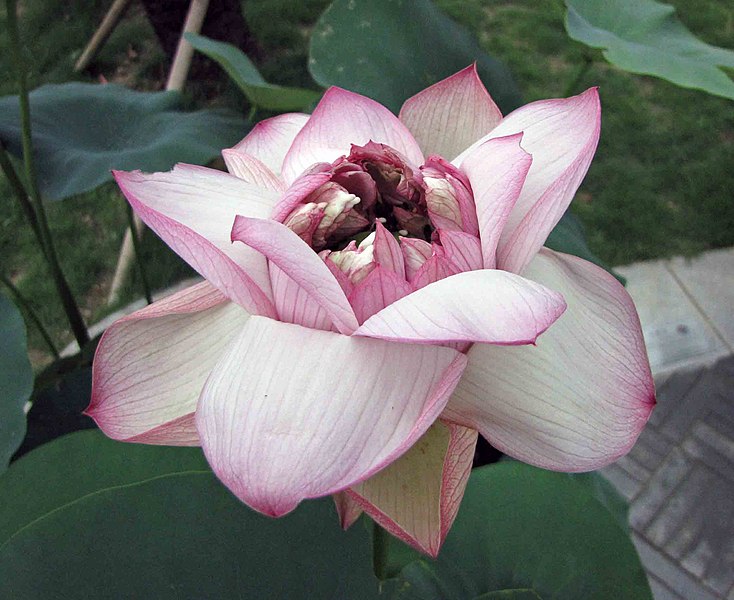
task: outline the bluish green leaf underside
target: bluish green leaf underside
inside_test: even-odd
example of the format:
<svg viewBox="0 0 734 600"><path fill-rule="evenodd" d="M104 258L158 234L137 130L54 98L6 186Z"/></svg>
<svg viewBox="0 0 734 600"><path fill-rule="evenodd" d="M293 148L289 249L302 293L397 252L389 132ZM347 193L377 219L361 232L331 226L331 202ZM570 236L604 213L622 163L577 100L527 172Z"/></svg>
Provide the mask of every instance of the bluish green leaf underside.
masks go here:
<svg viewBox="0 0 734 600"><path fill-rule="evenodd" d="M186 38L194 48L219 64L255 107L271 111L279 112L303 110L318 100L321 94L315 91L301 88L281 86L267 83L251 60L240 49L229 43L216 41L203 36L187 32Z"/></svg>
<svg viewBox="0 0 734 600"><path fill-rule="evenodd" d="M721 67L734 68L734 51L709 45L695 37L678 19L672 6L650 0L565 0L568 8L565 21L566 28L570 37L591 47L604 49L604 57L611 63L629 72L660 77L682 87L698 89L734 100L734 82Z"/></svg>
<svg viewBox="0 0 734 600"><path fill-rule="evenodd" d="M249 126L245 120L231 111L217 110L181 111L182 98L177 92L137 92L115 84L67 83L41 86L30 94L33 145L41 191L45 199L58 200L90 190L111 179L111 169L154 171L168 170L178 162L205 164L218 156L222 148L233 145L246 135ZM14 155L21 156L18 96L0 97L0 139Z"/></svg>

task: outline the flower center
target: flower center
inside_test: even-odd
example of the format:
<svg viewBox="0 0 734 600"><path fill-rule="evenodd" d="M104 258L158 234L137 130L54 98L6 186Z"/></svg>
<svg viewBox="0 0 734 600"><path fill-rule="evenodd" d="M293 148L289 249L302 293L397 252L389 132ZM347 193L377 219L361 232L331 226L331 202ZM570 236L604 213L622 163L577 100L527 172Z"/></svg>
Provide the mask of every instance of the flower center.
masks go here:
<svg viewBox="0 0 734 600"><path fill-rule="evenodd" d="M322 250L341 250L351 240L361 240L374 230L376 221L380 222L392 233L423 239L429 241L434 231L426 201L426 192L421 171L413 170L395 150L382 144L369 142L364 146L352 146L350 154L336 160L328 169L331 175L328 181L310 193L293 209L284 222L318 252Z"/></svg>

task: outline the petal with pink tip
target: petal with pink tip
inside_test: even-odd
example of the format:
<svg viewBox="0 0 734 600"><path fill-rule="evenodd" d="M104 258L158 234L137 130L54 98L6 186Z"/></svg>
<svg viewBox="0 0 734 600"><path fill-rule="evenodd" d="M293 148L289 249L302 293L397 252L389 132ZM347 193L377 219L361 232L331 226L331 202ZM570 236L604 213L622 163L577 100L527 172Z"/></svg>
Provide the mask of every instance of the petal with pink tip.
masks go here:
<svg viewBox="0 0 734 600"><path fill-rule="evenodd" d="M414 290L418 290L430 284L461 272L463 270L447 257L443 248L438 248L430 258L418 269L410 280L411 285Z"/></svg>
<svg viewBox="0 0 734 600"><path fill-rule="evenodd" d="M413 280L423 265L432 257L433 251L433 247L430 243L418 238L401 237L400 242L401 250L403 251L406 276L410 282Z"/></svg>
<svg viewBox="0 0 734 600"><path fill-rule="evenodd" d="M476 430L437 421L409 451L385 469L346 492L358 505L365 512L387 531L418 550L435 558L457 514L471 470L477 438Z"/></svg>
<svg viewBox="0 0 734 600"><path fill-rule="evenodd" d="M429 343L458 342L483 342L493 344L511 345L532 343L564 312L566 305L561 295L539 284L514 274L495 270L481 270L460 273L430 284L391 304L362 324L354 335L406 342Z"/></svg>
<svg viewBox="0 0 734 600"><path fill-rule="evenodd" d="M278 313L278 320L289 323L297 324L306 327L328 331L333 329L331 320L323 307L319 304L307 293L303 287L282 271L275 263L271 262L269 266L275 305Z"/></svg>
<svg viewBox="0 0 734 600"><path fill-rule="evenodd" d="M301 113L286 113L258 122L246 137L237 144L233 149L246 153L261 161L265 165L276 175L280 175L284 159L296 136L309 120L309 115Z"/></svg>
<svg viewBox="0 0 734 600"><path fill-rule="evenodd" d="M400 111L399 117L412 133L426 155L437 154L451 160L476 141L491 131L502 120L502 114L490 96L480 79L476 69L476 64L472 64L459 72L423 90L406 101Z"/></svg>
<svg viewBox="0 0 734 600"><path fill-rule="evenodd" d="M367 277L354 287L349 297L349 301L353 308L358 321L362 323L388 305L407 295L412 291L412 286L404 279L389 270L379 265L371 271Z"/></svg>
<svg viewBox="0 0 734 600"><path fill-rule="evenodd" d="M497 251L497 265L502 269L520 273L539 249L570 203L590 164L598 142L600 130L600 104L597 90L593 88L571 98L538 101L519 108L508 116L489 134L488 139L523 133L522 148L532 155L533 161L520 195L502 233ZM470 148L453 162L459 165L474 148Z"/></svg>
<svg viewBox="0 0 734 600"><path fill-rule="evenodd" d="M279 222L284 222L294 209L304 202L308 196L330 180L331 174L329 165L324 163L315 167L299 176L287 189L282 195L272 212L271 218Z"/></svg>
<svg viewBox="0 0 734 600"><path fill-rule="evenodd" d="M317 304L321 306L340 332L349 335L358 327L357 319L342 289L334 276L321 258L306 243L287 227L275 221L238 216L232 229L232 240L240 241L261 253L301 287Z"/></svg>
<svg viewBox="0 0 734 600"><path fill-rule="evenodd" d="M521 148L522 133L505 137L491 139L477 146L463 161L462 170L468 177L473 191L479 227L484 268L495 268L497 247L503 230L520 194L532 163L532 157Z"/></svg>
<svg viewBox="0 0 734 600"><path fill-rule="evenodd" d="M162 300L117 321L107 329L98 346L93 364L92 401L86 411L109 437L119 440L168 445L198 445L198 436L192 419L200 393L210 372L249 316L241 307L228 301L223 294L206 281Z"/></svg>
<svg viewBox="0 0 734 600"><path fill-rule="evenodd" d="M363 512L359 505L345 492L337 492L333 497L339 518L341 526L345 530L352 526L362 513Z"/></svg>
<svg viewBox="0 0 734 600"><path fill-rule="evenodd" d="M526 269L527 276L564 293L569 309L538 341L536 346L505 348L476 343L469 352L469 366L447 409L446 417L477 429L494 445L507 454L543 468L572 472L596 469L610 463L629 451L647 420L654 404L654 387L637 314L631 299L620 283L607 272L584 260L543 249Z"/></svg>
<svg viewBox="0 0 734 600"><path fill-rule="evenodd" d="M285 191L285 185L266 165L256 158L245 153L234 149L226 149L222 151L222 155L228 170L231 174L247 182L280 194Z"/></svg>
<svg viewBox="0 0 734 600"><path fill-rule="evenodd" d="M376 221L376 227L374 243L374 254L377 264L388 270L396 274L398 278L405 279L405 267L403 253L397 240L379 221Z"/></svg>
<svg viewBox="0 0 734 600"><path fill-rule="evenodd" d="M349 154L352 145L362 146L371 141L388 145L402 154L413 167L419 167L423 162L423 155L418 144L404 124L386 108L373 100L355 93L332 86L325 93L309 120L296 137L283 162L283 177L289 183L313 164L321 162L331 162L337 158Z"/></svg>
<svg viewBox="0 0 734 600"><path fill-rule="evenodd" d="M479 239L473 235L462 231L439 231L439 240L445 251L446 258L456 265L460 271L469 271L481 269L483 264L481 244Z"/></svg>
<svg viewBox="0 0 734 600"><path fill-rule="evenodd" d="M171 172L150 174L114 171L115 178L123 193L142 220L166 242L169 246L205 278L249 312L274 317L275 313L266 262L261 254L249 248L232 245L230 238L231 225L237 213L252 216L267 216L275 202L276 194L245 182L231 175L208 168L179 164Z"/></svg>
<svg viewBox="0 0 734 600"><path fill-rule="evenodd" d="M464 355L444 347L395 344L316 330L252 316L211 374L203 390L195 417L204 452L218 477L245 503L264 514L279 516L293 510L301 500L331 494L359 483L394 461L415 443L439 415L467 363Z"/></svg>

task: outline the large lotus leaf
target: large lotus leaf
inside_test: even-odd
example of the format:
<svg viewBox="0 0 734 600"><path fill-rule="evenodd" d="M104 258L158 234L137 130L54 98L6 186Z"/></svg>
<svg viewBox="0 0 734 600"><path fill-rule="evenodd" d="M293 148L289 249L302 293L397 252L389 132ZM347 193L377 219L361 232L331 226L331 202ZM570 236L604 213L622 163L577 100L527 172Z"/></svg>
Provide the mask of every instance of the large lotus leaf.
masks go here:
<svg viewBox="0 0 734 600"><path fill-rule="evenodd" d="M484 53L470 33L444 14L430 0L335 0L320 18L311 36L309 67L313 78L323 86L335 85L372 97L397 113L405 100L422 89L454 73L476 61L480 75L503 112L507 113L521 104L520 94L506 66Z"/></svg>
<svg viewBox="0 0 734 600"><path fill-rule="evenodd" d="M16 462L0 479L0 575L3 591L9 598L117 599L122 598L190 599L245 598L377 598L378 582L372 573L368 533L361 527L342 532L331 499L306 503L289 516L276 520L261 516L240 503L214 478L199 449L154 447L113 442L96 432L76 432L39 448Z"/></svg>
<svg viewBox="0 0 734 600"><path fill-rule="evenodd" d="M604 57L611 63L622 69L634 73L651 75L665 79L679 86L703 90L712 94L734 99L734 84L721 67L734 68L734 52L707 44L695 37L676 17L674 7L651 0L565 0L568 8L565 21L567 32L572 38L589 46L604 49Z"/></svg>
<svg viewBox="0 0 734 600"><path fill-rule="evenodd" d="M651 600L651 594L644 570L626 530L613 514L618 508L617 499L607 506L598 500L599 490L590 479L542 470L516 461L503 461L473 470L458 516L436 561L425 559L411 563L401 571L401 599L463 600L467 598L533 598L531 593L545 600Z"/></svg>
<svg viewBox="0 0 734 600"><path fill-rule="evenodd" d="M24 411L24 405L29 398L33 388L33 371L27 355L26 334L25 324L20 313L13 303L0 293L0 473L6 468L11 457L22 442L26 429L26 417Z"/></svg>
<svg viewBox="0 0 734 600"><path fill-rule="evenodd" d="M382 587L382 597L437 599L471 598L518 600L561 598L649 598L644 575L628 537L586 484L568 475L546 472L512 461L474 471L456 523L437 562L422 558L407 565L398 579L379 585L371 570L368 530L360 526L341 532L330 499L306 502L290 515L278 521L263 517L243 506L215 480L198 449L128 445L110 441L97 432L76 432L43 446L16 462L0 479L0 578L11 597L107 598L138 597L173 598L375 598Z"/></svg>
<svg viewBox="0 0 734 600"><path fill-rule="evenodd" d="M301 88L281 86L269 83L265 80L247 55L234 45L224 42L216 41L203 36L186 32L185 37L194 48L219 64L242 91L254 107L277 112L295 111L304 109L310 106L318 100L321 94L315 91Z"/></svg>
<svg viewBox="0 0 734 600"><path fill-rule="evenodd" d="M32 140L41 190L45 198L57 200L90 190L111 179L110 169L155 171L168 170L177 162L204 164L218 156L221 148L233 145L247 133L248 125L244 119L232 112L223 110L203 110L188 112L180 110L182 99L177 92L137 92L115 84L66 83L41 87L30 93ZM17 95L0 98L0 140L18 157L21 153L19 108Z"/></svg>

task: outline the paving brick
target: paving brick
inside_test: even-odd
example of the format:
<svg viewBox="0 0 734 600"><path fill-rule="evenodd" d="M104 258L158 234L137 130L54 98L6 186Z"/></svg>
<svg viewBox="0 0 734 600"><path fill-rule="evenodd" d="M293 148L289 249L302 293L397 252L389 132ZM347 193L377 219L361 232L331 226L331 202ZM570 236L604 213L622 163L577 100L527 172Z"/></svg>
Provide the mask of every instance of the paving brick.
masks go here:
<svg viewBox="0 0 734 600"><path fill-rule="evenodd" d="M652 368L654 373L664 371L686 363L712 360L729 352L725 344L710 326L668 269L664 261L651 261L618 268L619 273L627 278L627 289L635 302L639 313Z"/></svg>
<svg viewBox="0 0 734 600"><path fill-rule="evenodd" d="M695 543L681 560L682 566L695 575L702 578L705 583L723 596L734 583L734 535L734 497L731 486L713 485L709 490L698 509L697 516L701 524Z"/></svg>
<svg viewBox="0 0 734 600"><path fill-rule="evenodd" d="M672 448L673 444L670 440L663 436L649 423L643 430L638 441L641 442L648 447L655 453L660 456L661 460L665 458Z"/></svg>
<svg viewBox="0 0 734 600"><path fill-rule="evenodd" d="M701 378L703 374L703 369L699 368L698 369L686 370L676 373L669 377L665 383L657 389L657 404L651 414L649 422L659 433L662 429L667 418L674 415L684 401L687 395Z"/></svg>
<svg viewBox="0 0 734 600"><path fill-rule="evenodd" d="M649 581L654 600L687 600L673 591L666 585L655 577L650 576Z"/></svg>
<svg viewBox="0 0 734 600"><path fill-rule="evenodd" d="M679 484L688 474L692 468L692 461L680 448L674 448L630 506L630 522L633 528L640 531L646 528L666 501L668 497Z"/></svg>
<svg viewBox="0 0 734 600"><path fill-rule="evenodd" d="M666 549L666 544L677 534L687 537L695 535L697 524L701 517L696 510L702 505L705 496L710 492L710 486L717 484L717 477L707 469L698 466L693 468L687 477L678 485L646 529L644 533L645 537L658 547Z"/></svg>
<svg viewBox="0 0 734 600"><path fill-rule="evenodd" d="M633 534L633 542L647 571L659 580L666 583L667 587L687 600L718 600L715 595L700 582L691 576L675 563L637 534Z"/></svg>
<svg viewBox="0 0 734 600"><path fill-rule="evenodd" d="M703 369L701 376L689 390L674 411L666 420L664 425L660 430L663 435L678 443L683 439L696 421L703 418L711 409L711 405L718 396L720 388L718 379L719 375L719 370L715 367Z"/></svg>
<svg viewBox="0 0 734 600"><path fill-rule="evenodd" d="M670 448L669 443L667 450L663 452L659 451L649 440L647 437L640 436L635 445L628 456L646 470L648 478L657 468L664 459ZM651 427L647 429L653 430Z"/></svg>
<svg viewBox="0 0 734 600"><path fill-rule="evenodd" d="M632 500L639 492L642 486L641 482L633 478L626 472L615 464L613 464L601 469L600 473L611 482L620 494L628 501Z"/></svg>
<svg viewBox="0 0 734 600"><path fill-rule="evenodd" d="M630 454L622 457L616 461L616 465L623 470L633 478L640 482L644 482L648 480L651 474L651 472L643 467L636 459L636 457Z"/></svg>
<svg viewBox="0 0 734 600"><path fill-rule="evenodd" d="M728 483L730 487L734 488L734 461L727 455L727 451L734 450L731 446L734 442L724 437L715 429L705 423L698 422L694 425L691 435L687 436L682 445L683 449L691 456L695 458L717 473L727 481L722 484Z"/></svg>
<svg viewBox="0 0 734 600"><path fill-rule="evenodd" d="M730 347L734 347L734 320L732 316L732 306L734 306L734 248L728 248L704 253L694 258L675 258L668 262L668 267L688 294L707 316L717 332Z"/></svg>

